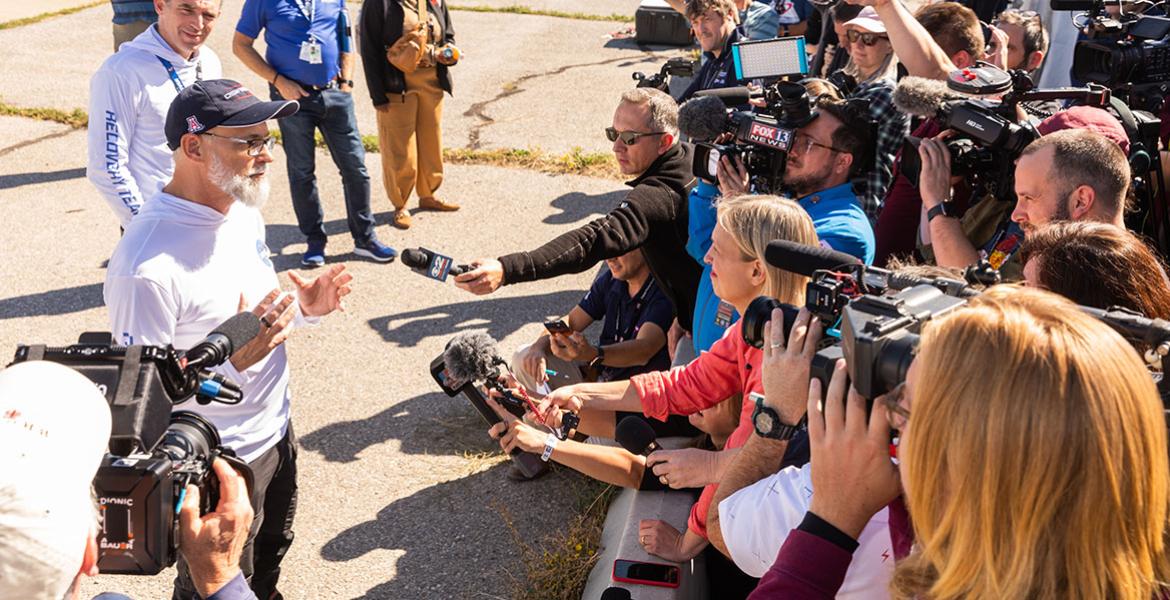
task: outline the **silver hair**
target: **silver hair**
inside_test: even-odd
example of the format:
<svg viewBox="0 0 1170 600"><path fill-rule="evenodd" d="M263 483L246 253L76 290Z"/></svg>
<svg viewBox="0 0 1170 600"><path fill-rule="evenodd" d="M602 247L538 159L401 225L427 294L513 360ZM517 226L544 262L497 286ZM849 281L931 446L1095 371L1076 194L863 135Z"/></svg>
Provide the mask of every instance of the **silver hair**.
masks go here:
<svg viewBox="0 0 1170 600"><path fill-rule="evenodd" d="M678 105L672 97L662 91L652 88L635 88L622 93L621 102L637 105L646 105L649 110L649 119L647 125L654 131L660 131L670 133L677 143L679 133L678 126Z"/></svg>

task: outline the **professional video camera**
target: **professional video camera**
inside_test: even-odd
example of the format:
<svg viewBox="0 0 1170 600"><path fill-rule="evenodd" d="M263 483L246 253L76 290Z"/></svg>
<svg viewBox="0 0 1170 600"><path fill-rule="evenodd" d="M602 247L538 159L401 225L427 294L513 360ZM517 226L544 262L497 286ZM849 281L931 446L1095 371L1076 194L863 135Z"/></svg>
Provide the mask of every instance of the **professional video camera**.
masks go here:
<svg viewBox="0 0 1170 600"><path fill-rule="evenodd" d="M1036 90L1030 77L1023 71L1006 72L981 61L975 67L953 71L946 82L907 76L898 85L893 96L894 105L900 110L915 116L937 119L941 128L954 130L957 134L946 141L952 164L952 174L966 178L973 187L973 198L992 196L1003 201L1014 201L1014 165L1025 147L1040 136L1029 122L1019 122L1017 108L1029 102L1069 98L1090 106L1108 107L1111 95L1108 89L1094 83L1082 88L1066 88L1051 90ZM917 186L922 164L917 153L921 138L908 136L902 150L900 171Z"/></svg>
<svg viewBox="0 0 1170 600"><path fill-rule="evenodd" d="M866 266L854 257L824 248L810 247L782 240L770 243L765 254L766 261L772 266L811 277L806 294L806 308L826 326L827 335L813 360L811 373L827 387L835 362L844 357L853 387L868 401L890 391L904 380L918 344L921 327L932 319L949 314L980 293L976 285L996 284L995 273L984 265L973 265L964 274L964 281L940 277L922 277ZM1152 320L1127 310L1114 308L1105 310L1082 306L1081 310L1112 327L1131 342L1140 342L1148 347L1145 358L1148 364L1161 366L1162 373L1154 373L1165 405L1170 406L1170 381L1161 376L1170 366L1170 321ZM760 297L751 303L743 316L742 336L745 342L760 349L763 344L763 327L770 319L773 308L783 309L785 334L791 329L797 310L772 298Z"/></svg>
<svg viewBox="0 0 1170 600"><path fill-rule="evenodd" d="M1133 108L1158 112L1170 85L1170 19L1161 14L1143 14L1149 10L1135 3L1100 0L1051 0L1052 10L1083 11L1077 17L1076 23L1089 38L1078 41L1074 49L1073 76L1078 79L1102 84L1114 90ZM1115 15L1107 12L1107 5L1120 8ZM1147 7L1156 9L1162 3L1146 3Z"/></svg>
<svg viewBox="0 0 1170 600"><path fill-rule="evenodd" d="M804 85L786 81L779 81L763 89L762 97L767 105L757 112L729 109L724 106L741 88L700 92L679 109L680 130L696 140L693 170L695 175L710 181L717 181L718 161L724 156L737 156L747 170L753 189L763 192L778 191L781 187L788 153L798 129L817 117ZM734 135L734 142L722 144L712 141L722 133ZM740 92L741 98L746 92Z"/></svg>
<svg viewBox="0 0 1170 600"><path fill-rule="evenodd" d="M686 57L675 57L670 59L660 68L659 72L648 76L641 72L633 73L632 78L637 82L636 87L652 87L670 95L669 85L671 77L693 77L699 63Z"/></svg>
<svg viewBox="0 0 1170 600"><path fill-rule="evenodd" d="M719 159L724 156L738 156L746 167L753 188L762 192L779 191L787 156L797 129L817 117L805 88L800 84L776 78L804 75L809 70L802 36L735 43L731 49L736 79L771 83L753 91L746 87L736 87L701 90L679 109L679 128L684 135L696 142L693 169L696 176L716 182ZM765 106L755 110L741 110L753 98L761 98ZM735 138L732 143L714 143L725 133Z"/></svg>
<svg viewBox="0 0 1170 600"><path fill-rule="evenodd" d="M190 483L199 487L201 515L214 510L218 501L219 481L211 467L215 458L223 458L245 477L250 490L252 483L252 470L229 449L223 447L215 426L195 412L183 411L172 412L172 407L195 396L201 405L213 401L234 404L242 399L237 385L206 369L224 363L237 348L249 342L260 330L257 316L242 312L220 326L203 341L182 355L170 346L115 346L109 333L83 333L77 344L61 348L42 345L18 345L14 362L46 360L67 365L93 381L110 403L112 429L108 452L100 464L93 484L101 516L102 528L98 535L100 572L113 574L154 575L176 562L179 541L178 512Z"/></svg>

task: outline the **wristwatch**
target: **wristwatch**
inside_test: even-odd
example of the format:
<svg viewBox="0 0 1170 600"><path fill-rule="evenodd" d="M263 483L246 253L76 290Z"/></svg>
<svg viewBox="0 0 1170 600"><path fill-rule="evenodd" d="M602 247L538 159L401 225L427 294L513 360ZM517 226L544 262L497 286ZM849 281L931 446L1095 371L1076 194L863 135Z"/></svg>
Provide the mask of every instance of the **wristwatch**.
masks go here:
<svg viewBox="0 0 1170 600"><path fill-rule="evenodd" d="M763 404L764 395L754 392L749 396L756 403L752 415L752 420L756 434L769 439L782 440L789 440L801 429L804 419L794 425L783 424L777 411Z"/></svg>
<svg viewBox="0 0 1170 600"><path fill-rule="evenodd" d="M336 80L339 88L342 85L347 85L352 88L354 85L354 81L350 79L340 79L340 78Z"/></svg>
<svg viewBox="0 0 1170 600"><path fill-rule="evenodd" d="M959 216L954 208L952 203L948 201L944 201L927 210L927 218L928 222L933 221L934 218L938 216L942 216L950 218L958 218Z"/></svg>
<svg viewBox="0 0 1170 600"><path fill-rule="evenodd" d="M597 353L594 359L591 360L588 365L590 368L599 369L603 366L602 364L604 360L605 356L604 348L599 345L596 347Z"/></svg>

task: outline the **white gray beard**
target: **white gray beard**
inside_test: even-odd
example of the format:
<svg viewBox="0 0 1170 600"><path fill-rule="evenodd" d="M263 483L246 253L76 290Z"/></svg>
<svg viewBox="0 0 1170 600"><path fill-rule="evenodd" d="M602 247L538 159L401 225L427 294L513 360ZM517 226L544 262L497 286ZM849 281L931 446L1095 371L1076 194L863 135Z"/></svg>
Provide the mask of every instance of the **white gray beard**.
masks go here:
<svg viewBox="0 0 1170 600"><path fill-rule="evenodd" d="M267 177L262 177L256 181L245 175L236 175L230 172L226 165L216 156L212 154L209 165L209 179L213 185L236 200L252 208L260 209L266 202L269 196L270 186Z"/></svg>

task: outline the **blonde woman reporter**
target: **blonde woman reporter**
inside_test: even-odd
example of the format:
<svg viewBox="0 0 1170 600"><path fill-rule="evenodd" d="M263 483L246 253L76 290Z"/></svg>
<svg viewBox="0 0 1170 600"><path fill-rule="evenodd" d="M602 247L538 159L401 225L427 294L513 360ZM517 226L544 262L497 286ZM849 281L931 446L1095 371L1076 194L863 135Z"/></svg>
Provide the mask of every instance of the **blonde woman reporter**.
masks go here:
<svg viewBox="0 0 1170 600"><path fill-rule="evenodd" d="M845 370L839 366L820 410L820 384L810 384L808 409L814 495L804 521L788 538L752 598L831 598L851 558L849 546L872 516L888 503L895 553L905 554L909 540L897 534L895 520L914 538L910 554L899 560L890 589L894 598L1103 598L1137 600L1166 597L1168 568L1165 539L1170 498L1170 465L1162 404L1148 372L1131 346L1109 327L1080 312L1071 302L1042 290L996 287L950 315L925 326L918 351L902 389L876 401L867 426L864 400L854 393L845 401ZM890 426L901 431L897 467L889 460ZM899 501L891 504L900 490L913 525L911 533Z"/></svg>
<svg viewBox="0 0 1170 600"><path fill-rule="evenodd" d="M560 388L542 400L538 410L551 417L562 408L581 412L581 430L588 434L592 423L612 423L614 411L642 411L646 416L662 420L671 414L688 414L714 406L734 394L741 394L744 400L737 427L728 439L724 452L711 452L695 449L654 452L645 462L662 483L673 488L705 487L692 511L685 534L662 522L643 528L647 542L656 542L651 553L675 561L690 559L706 546L706 516L717 485L734 452L726 451L740 448L753 431L750 415L754 405L749 399L752 392L762 392L761 375L762 351L747 344L742 338L742 320L731 327L711 348L685 367L639 375L628 381L571 385ZM767 243L780 238L815 246L817 238L810 216L795 202L773 196L739 196L722 201L717 210L717 223L705 261L712 265L711 276L715 294L743 314L752 300L764 294L794 305L802 305L807 278L769 266L763 259ZM787 465L806 462L804 435L797 434L784 458ZM803 413L803 405L797 405L798 412L790 422L795 424Z"/></svg>

